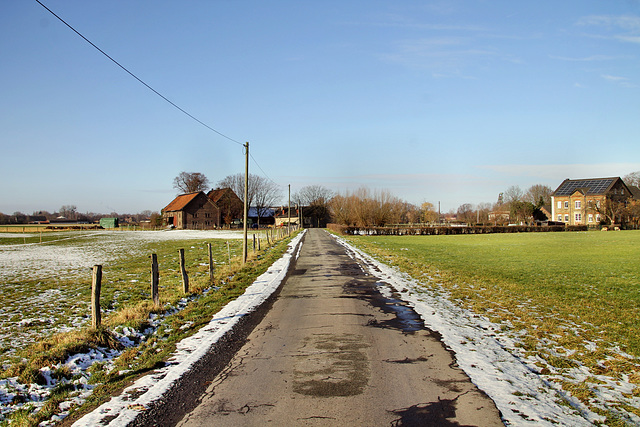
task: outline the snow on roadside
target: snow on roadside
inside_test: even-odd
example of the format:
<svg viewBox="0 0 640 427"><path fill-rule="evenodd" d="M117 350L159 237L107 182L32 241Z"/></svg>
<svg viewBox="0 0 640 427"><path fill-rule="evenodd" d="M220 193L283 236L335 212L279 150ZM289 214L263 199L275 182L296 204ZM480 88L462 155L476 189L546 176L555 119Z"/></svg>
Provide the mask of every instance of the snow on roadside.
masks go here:
<svg viewBox="0 0 640 427"><path fill-rule="evenodd" d="M429 293L416 282L405 274L376 260L348 243L344 239L334 236L353 258L365 265L369 273L380 279L380 290L390 296L393 292L411 305L424 321L426 327L441 334L444 344L455 353L456 361L474 383L492 399L500 411L506 425L522 426L531 425L555 425L588 426L605 418L592 412L576 399L562 393L527 366L525 362L509 351L509 338L500 333L500 325L491 322L485 318L453 304L445 296ZM567 402L572 406L562 405L561 401Z"/></svg>
<svg viewBox="0 0 640 427"><path fill-rule="evenodd" d="M244 294L228 304L214 316L208 325L202 328L194 335L178 343L177 348L165 366L139 379L132 385L124 390L121 395L114 397L72 425L76 427L102 425L106 419L111 426L123 426L133 421L139 413L151 403L161 398L181 376L185 374L195 363L209 351L210 347L234 327L241 318L255 310L279 287L286 275L291 259L299 255L295 251L300 249L298 244L304 235L304 231L291 241L285 254L247 288Z"/></svg>

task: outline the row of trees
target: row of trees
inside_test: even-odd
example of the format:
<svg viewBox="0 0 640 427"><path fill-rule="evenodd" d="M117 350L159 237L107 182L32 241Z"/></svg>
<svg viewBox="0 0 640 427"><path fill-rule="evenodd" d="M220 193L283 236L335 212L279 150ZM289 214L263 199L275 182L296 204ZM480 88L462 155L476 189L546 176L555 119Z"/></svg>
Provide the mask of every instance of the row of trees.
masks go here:
<svg viewBox="0 0 640 427"><path fill-rule="evenodd" d="M413 205L394 196L389 191L381 190L374 191L364 188L342 194L336 194L323 186L315 185L304 187L292 195L292 204L296 206L305 206L305 217L313 216L317 222L312 224L325 224L329 221L344 225L363 227L405 223L436 223L444 219L467 223L506 223L510 222L525 223L531 220L548 220L542 208L550 210L552 189L548 185L536 184L523 191L518 185L511 186L501 193L495 203L481 203L476 205L465 203L441 216L432 203L426 202L419 206ZM279 186L268 179L255 175L249 175L249 205L258 209L259 215L264 216L268 208L282 202L282 193ZM174 187L182 192L200 191L208 189L209 181L203 174L182 172L174 181ZM242 200L244 193L244 174L229 175L218 183L218 187L230 187ZM640 181L640 172L625 176L624 180L630 185L637 185ZM622 214L618 212L611 215L602 213L605 218ZM633 209L638 203L629 204L628 209Z"/></svg>
<svg viewBox="0 0 640 427"><path fill-rule="evenodd" d="M535 184L524 191L517 185L511 186L501 193L495 203L481 203L476 205L465 203L443 215L437 211L432 203L426 202L419 206L412 205L397 198L385 191L372 192L367 189L360 189L355 192L336 195L329 199L328 206L334 222L344 225L367 227L398 223L436 223L444 219L467 223L506 223L510 222L525 223L534 220L544 221L548 219L541 208L551 209L551 196L554 190L547 185ZM616 218L628 218L633 221L640 222L640 200L626 200L622 202L610 201L599 206L598 210L602 217L610 222L616 222ZM640 171L624 176L623 181L629 186L640 187Z"/></svg>

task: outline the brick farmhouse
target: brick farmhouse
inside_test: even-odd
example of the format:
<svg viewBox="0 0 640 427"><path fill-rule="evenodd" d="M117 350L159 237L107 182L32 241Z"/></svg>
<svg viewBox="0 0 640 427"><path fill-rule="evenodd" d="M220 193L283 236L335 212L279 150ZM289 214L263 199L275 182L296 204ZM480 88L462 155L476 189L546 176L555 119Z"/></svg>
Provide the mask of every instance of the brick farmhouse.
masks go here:
<svg viewBox="0 0 640 427"><path fill-rule="evenodd" d="M162 210L163 223L169 226L173 226L178 229L213 229L218 228L222 225L229 224L234 220L240 218L243 212L243 203L230 188L211 190L208 195L201 191L179 195Z"/></svg>

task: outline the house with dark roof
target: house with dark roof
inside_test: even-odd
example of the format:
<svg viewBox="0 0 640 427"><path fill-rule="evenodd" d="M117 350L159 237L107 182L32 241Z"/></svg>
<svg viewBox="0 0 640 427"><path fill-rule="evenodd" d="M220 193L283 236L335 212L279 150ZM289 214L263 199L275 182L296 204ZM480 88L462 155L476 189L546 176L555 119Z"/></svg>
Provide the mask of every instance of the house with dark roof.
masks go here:
<svg viewBox="0 0 640 427"><path fill-rule="evenodd" d="M244 204L242 201L231 188L216 189L212 189L207 195L216 205L220 210L220 215L219 224L229 225L238 220L242 221L244 210Z"/></svg>
<svg viewBox="0 0 640 427"><path fill-rule="evenodd" d="M614 223L618 220L624 206L629 199L633 197L632 192L620 177L610 177L608 178L576 179L577 180L567 179L551 194L552 206L552 216L551 220L565 223L569 225L596 225L605 220Z"/></svg>
<svg viewBox="0 0 640 427"><path fill-rule="evenodd" d="M173 226L178 229L213 229L220 226L220 209L203 191L184 194L178 196L162 210L163 224Z"/></svg>

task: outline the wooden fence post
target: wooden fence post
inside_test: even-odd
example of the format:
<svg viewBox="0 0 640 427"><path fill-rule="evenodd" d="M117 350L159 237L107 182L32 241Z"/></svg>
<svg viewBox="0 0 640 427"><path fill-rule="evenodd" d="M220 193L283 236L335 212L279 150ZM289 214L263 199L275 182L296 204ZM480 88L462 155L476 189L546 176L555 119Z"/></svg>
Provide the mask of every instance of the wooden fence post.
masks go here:
<svg viewBox="0 0 640 427"><path fill-rule="evenodd" d="M91 304L92 320L92 328L95 329L101 327L100 295L101 288L102 270L102 265L94 265L92 272Z"/></svg>
<svg viewBox="0 0 640 427"><path fill-rule="evenodd" d="M226 243L227 243L228 253L228 261L230 265L231 262L230 245L229 241L228 240Z"/></svg>
<svg viewBox="0 0 640 427"><path fill-rule="evenodd" d="M253 237L253 251L255 254L256 250L256 236L254 232Z"/></svg>
<svg viewBox="0 0 640 427"><path fill-rule="evenodd" d="M159 282L159 271L157 258L157 254L153 253L151 256L152 261L151 266L151 294L153 302L155 307L160 307L160 301L158 288Z"/></svg>
<svg viewBox="0 0 640 427"><path fill-rule="evenodd" d="M213 264L212 247L211 243L208 243L208 247L209 265L209 270L210 282L214 282L214 268Z"/></svg>
<svg viewBox="0 0 640 427"><path fill-rule="evenodd" d="M257 248L259 252L261 249L261 245L260 240L261 240L259 235L258 234L257 243Z"/></svg>
<svg viewBox="0 0 640 427"><path fill-rule="evenodd" d="M183 293L187 294L189 291L189 283L188 274L185 267L185 258L184 249L179 249L180 267L180 269L182 277L183 289Z"/></svg>

